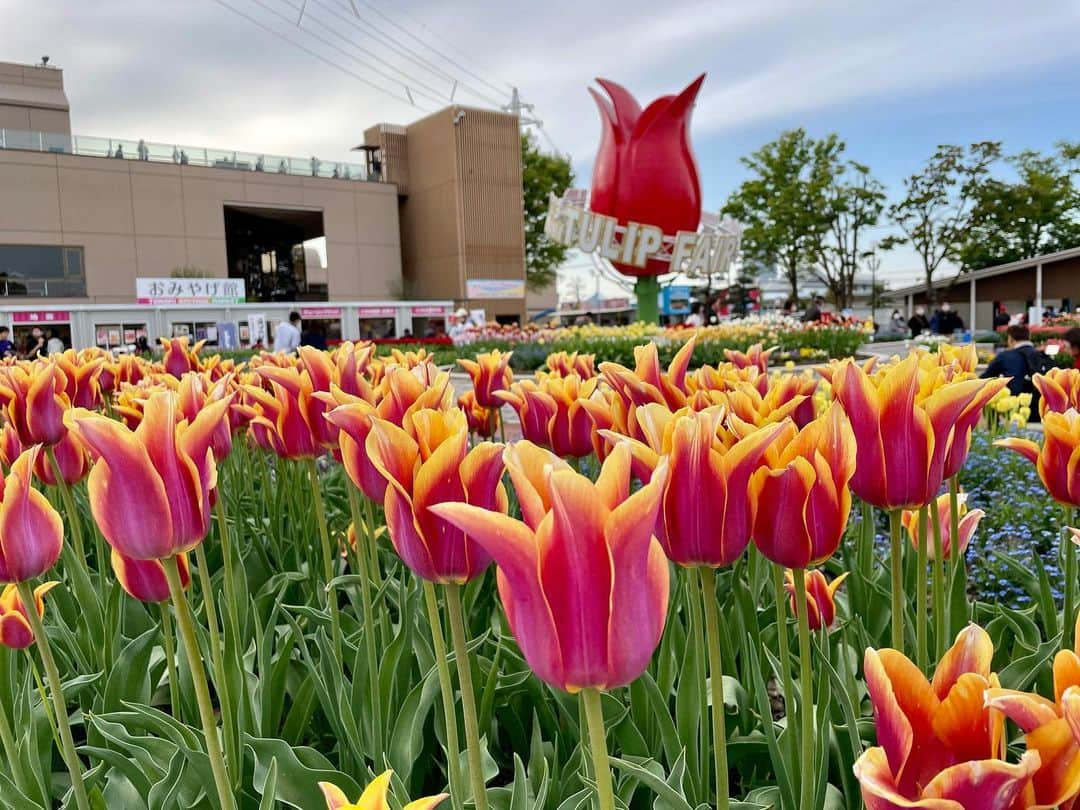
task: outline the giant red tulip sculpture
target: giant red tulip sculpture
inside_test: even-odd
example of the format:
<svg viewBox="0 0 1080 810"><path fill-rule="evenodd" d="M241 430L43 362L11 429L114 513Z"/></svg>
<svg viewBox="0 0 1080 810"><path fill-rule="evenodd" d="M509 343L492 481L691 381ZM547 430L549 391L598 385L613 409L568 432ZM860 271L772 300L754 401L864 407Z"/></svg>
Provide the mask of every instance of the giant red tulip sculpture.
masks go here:
<svg viewBox="0 0 1080 810"><path fill-rule="evenodd" d="M590 194L590 208L593 213L612 217L623 227L632 222L653 226L672 236L681 231L696 231L700 221L702 196L698 170L690 143L689 124L695 101L705 77L703 73L678 94L660 97L643 109L627 89L612 81L596 79L609 98L589 89L600 110L602 129L601 140L594 166ZM622 273L637 277L638 315L640 320L655 323L657 319L658 276L670 270L667 263L653 259L644 264L629 261L624 250L613 264Z"/></svg>
<svg viewBox="0 0 1080 810"><path fill-rule="evenodd" d="M567 692L580 693L586 712L601 810L615 808L599 691L625 685L638 677L648 664L664 629L669 589L668 563L653 531L667 472L662 462L649 483L631 495L630 447L620 444L606 458L595 484L552 454L524 440L506 450L505 459L522 506L523 521L466 503L450 502L431 506L429 511L463 531L489 552L498 564L497 583L508 622L529 665L542 680Z"/></svg>

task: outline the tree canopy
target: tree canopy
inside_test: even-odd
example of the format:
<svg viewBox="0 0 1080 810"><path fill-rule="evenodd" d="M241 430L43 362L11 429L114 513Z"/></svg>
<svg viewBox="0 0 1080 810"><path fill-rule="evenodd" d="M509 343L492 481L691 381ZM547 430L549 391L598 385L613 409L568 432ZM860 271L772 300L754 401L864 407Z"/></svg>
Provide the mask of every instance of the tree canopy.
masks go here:
<svg viewBox="0 0 1080 810"><path fill-rule="evenodd" d="M544 232L545 220L551 193L560 196L572 185L574 177L570 162L567 158L542 152L532 136L525 132L521 138L526 275L527 285L532 289L540 289L549 285L555 280L557 267L563 262L569 248L550 240Z"/></svg>

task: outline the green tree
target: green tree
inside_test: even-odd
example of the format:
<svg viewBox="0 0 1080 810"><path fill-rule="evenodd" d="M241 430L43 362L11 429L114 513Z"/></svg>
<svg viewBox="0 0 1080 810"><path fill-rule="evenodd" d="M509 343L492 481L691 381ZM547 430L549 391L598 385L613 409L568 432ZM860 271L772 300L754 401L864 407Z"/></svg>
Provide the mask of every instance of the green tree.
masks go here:
<svg viewBox="0 0 1080 810"><path fill-rule="evenodd" d="M562 156L547 154L540 150L534 138L526 132L521 137L526 276L527 285L532 289L541 289L555 281L556 269L564 260L569 248L550 240L544 230L550 195L561 196L572 184L574 177L569 160Z"/></svg>
<svg viewBox="0 0 1080 810"><path fill-rule="evenodd" d="M966 146L940 145L922 169L904 180L904 196L889 206L888 216L899 232L881 241L880 248L887 250L902 245L908 245L920 258L928 299L935 300L933 285L934 275L946 261L959 261L961 248L972 223L972 214L982 186L988 178L991 165L1001 157L1000 143L987 141Z"/></svg>
<svg viewBox="0 0 1080 810"><path fill-rule="evenodd" d="M835 133L817 141L808 136L804 129L782 132L778 139L765 145L741 161L751 174L729 198L722 211L743 224L742 249L745 256L757 265L778 267L790 285L792 296L797 299L800 278L814 259L814 246L829 226L827 189L834 183L840 153L846 148Z"/></svg>
<svg viewBox="0 0 1080 810"><path fill-rule="evenodd" d="M826 173L832 181L824 190L827 227L822 231L817 231L815 240L811 243L810 252L814 260L814 273L825 284L838 308L842 309L851 305L854 291L854 279L861 265L874 254L867 240L867 232L878 224L885 205L885 187L871 175L869 166L853 161L842 162L836 159L833 168Z"/></svg>
<svg viewBox="0 0 1080 810"><path fill-rule="evenodd" d="M1015 180L989 179L979 187L972 214L971 226L961 247L959 257L963 269L972 270L1023 259L1074 246L1080 238L1080 192L1075 181L1076 171L1075 162L1080 145L1062 142L1055 153L1048 155L1032 150L1024 151L1007 159L1017 175Z"/></svg>

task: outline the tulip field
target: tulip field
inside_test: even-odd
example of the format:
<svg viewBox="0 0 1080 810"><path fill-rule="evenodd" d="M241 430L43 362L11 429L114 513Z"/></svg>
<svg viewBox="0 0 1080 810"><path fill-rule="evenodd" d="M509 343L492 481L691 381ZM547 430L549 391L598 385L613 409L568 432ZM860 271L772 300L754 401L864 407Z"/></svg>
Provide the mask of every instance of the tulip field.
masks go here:
<svg viewBox="0 0 1080 810"><path fill-rule="evenodd" d="M1074 508L1080 505L1080 371L1057 369L1034 379L1040 398L1009 396L1003 379L979 379L974 346L918 350L890 360L833 359L810 369L773 368L762 344L703 363L692 334L672 352L644 340L625 364L583 353L552 352L541 371L514 371L510 352L459 350L454 367L439 366L432 355L358 344L224 361L177 337L156 361L89 350L0 365L0 459L5 473L0 513L0 807L253 810L558 810L849 809L1006 810L1071 807L1080 793L1080 612ZM1023 427L1037 406L1042 431Z"/></svg>

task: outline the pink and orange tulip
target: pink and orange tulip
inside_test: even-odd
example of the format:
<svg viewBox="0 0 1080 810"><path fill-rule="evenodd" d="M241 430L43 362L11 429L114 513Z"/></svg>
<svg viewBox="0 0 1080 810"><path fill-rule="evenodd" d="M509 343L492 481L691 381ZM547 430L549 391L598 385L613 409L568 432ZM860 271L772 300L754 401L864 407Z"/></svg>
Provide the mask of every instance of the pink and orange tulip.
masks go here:
<svg viewBox="0 0 1080 810"><path fill-rule="evenodd" d="M551 374L564 377L575 373L584 380L590 379L596 375L595 366L595 355L575 352L571 353L563 352L552 352L546 359L546 364Z"/></svg>
<svg viewBox="0 0 1080 810"><path fill-rule="evenodd" d="M967 494L961 493L958 499L959 516L959 536L955 545L951 534L950 505L950 495L945 494L938 497L930 507L937 510L937 517L941 530L941 539L943 559L951 559L954 544L962 557L985 513L982 509L967 510L966 505ZM920 544L919 529L919 511L904 510L901 517L902 523L911 538L914 547L918 549ZM931 561L935 559L935 546L933 538L933 522L928 520L928 536L925 541L928 557Z"/></svg>
<svg viewBox="0 0 1080 810"><path fill-rule="evenodd" d="M648 343L634 348L635 368L631 370L617 363L607 362L600 365L601 374L627 405L639 406L655 402L664 404L671 409L678 409L686 404L688 391L687 384L687 374L696 340L692 337L676 353L666 371L661 367L656 343Z"/></svg>
<svg viewBox="0 0 1080 810"><path fill-rule="evenodd" d="M16 427L23 445L41 444L49 447L59 442L65 434L64 413L72 406L66 391L67 379L63 372L54 361L38 361L32 364L0 366L0 404L6 407L8 420Z"/></svg>
<svg viewBox="0 0 1080 810"><path fill-rule="evenodd" d="M1033 379L1033 383L1040 394L1040 414L1044 416L1049 412L1063 413L1071 409L1080 410L1080 370L1072 368L1052 368L1045 374L1036 374Z"/></svg>
<svg viewBox="0 0 1080 810"><path fill-rule="evenodd" d="M533 442L549 448L559 456L580 458L593 453L593 421L583 403L594 395L598 381L596 377L584 381L576 374L572 373L562 377L548 376L537 381L527 380L513 384L508 392L498 392L496 396L511 405L518 414L523 436Z"/></svg>
<svg viewBox="0 0 1080 810"><path fill-rule="evenodd" d="M160 341L164 351L163 364L164 372L179 379L183 374L193 371L199 371L202 367L199 354L206 341L199 341L191 347L188 336L181 336L172 338L161 337Z"/></svg>
<svg viewBox="0 0 1080 810"><path fill-rule="evenodd" d="M470 390L458 397L457 405L466 415L470 432L480 438L489 439L493 437L497 428L497 415L493 410L479 406L476 401L474 391Z"/></svg>
<svg viewBox="0 0 1080 810"><path fill-rule="evenodd" d="M32 483L33 471L38 455L43 451L36 445L24 451L17 457L4 481L3 494L0 504L0 582L18 583L38 577L53 566L61 553L63 541L63 524L60 516L43 494L34 489Z"/></svg>
<svg viewBox="0 0 1080 810"><path fill-rule="evenodd" d="M751 430L741 439L723 427L724 411L721 407L699 412L684 411L672 415L663 405L655 404L637 408L637 418L647 441L625 440L632 452L635 468L644 467L649 473L661 465L667 467L656 534L668 558L679 565L721 567L734 564L749 544L753 517L753 505L749 482L763 462L768 448L788 426L777 424Z"/></svg>
<svg viewBox="0 0 1080 810"><path fill-rule="evenodd" d="M445 502L430 509L477 541L498 562L497 583L509 624L530 667L545 682L572 693L585 688L610 689L636 680L648 664L664 628L669 593L669 566L653 531L667 474L663 464L655 471L651 481L631 495L630 447L619 444L608 456L595 483L569 468L560 458L523 440L506 451L506 461L522 504L524 522L470 504Z"/></svg>
<svg viewBox="0 0 1080 810"><path fill-rule="evenodd" d="M1013 450L1035 464L1039 477L1053 499L1066 506L1080 507L1080 471L1075 460L1080 449L1080 413L1071 409L1064 413L1047 412L1043 420L1043 443L1041 447L1032 440L1015 437L1010 437L996 441L995 446Z"/></svg>
<svg viewBox="0 0 1080 810"><path fill-rule="evenodd" d="M15 585L9 583L0 594L0 644L11 649L20 650L29 647L35 640L27 615L25 606L19 596ZM43 597L60 582L52 581L41 584L34 590L35 606L39 616L44 616L44 606Z"/></svg>
<svg viewBox="0 0 1080 810"><path fill-rule="evenodd" d="M138 560L125 556L113 548L111 554L111 566L122 588L129 596L146 603L160 603L167 602L171 596L163 564L160 560ZM190 582L190 571L186 554L180 554L175 557L182 587L186 589Z"/></svg>
<svg viewBox="0 0 1080 810"><path fill-rule="evenodd" d="M851 505L851 496L848 486L856 467L855 439L848 419L838 404L833 404L826 413L796 433L791 425L782 432L766 457L767 464L755 472L749 484L750 499L756 506L753 525L753 537L756 546L768 560L788 568L808 568L826 561L837 549L846 527Z"/></svg>
<svg viewBox="0 0 1080 810"><path fill-rule="evenodd" d="M399 555L417 575L434 582L463 584L481 574L491 562L491 555L464 531L442 517L435 507L446 502L470 503L482 509L505 513L508 507L507 494L500 480L503 470L502 445L488 442L478 444L469 451L467 424L463 412L426 409L414 412L404 428L374 417L364 447L375 467L387 482L384 504L390 539Z"/></svg>
<svg viewBox="0 0 1080 810"><path fill-rule="evenodd" d="M332 783L320 782L319 787L327 803L327 810L389 810L390 805L387 798L392 772L386 771L369 784L355 803L351 803L343 791ZM404 806L403 810L431 810L448 798L446 794L435 795L410 802Z"/></svg>
<svg viewBox="0 0 1080 810"><path fill-rule="evenodd" d="M804 571L808 610L808 623L810 630L817 631L822 629L831 630L836 620L836 606L835 599L836 593L849 574L845 572L828 583L819 569ZM785 589L789 596L791 613L797 615L794 573L790 570L785 570Z"/></svg>
<svg viewBox="0 0 1080 810"><path fill-rule="evenodd" d="M459 359L458 363L469 375L473 384L477 404L483 407L497 409L501 407L502 401L496 396L496 392L508 390L513 380L513 375L509 365L513 352L503 353L496 349L489 353L483 353L476 356L475 360Z"/></svg>
<svg viewBox="0 0 1080 810"><path fill-rule="evenodd" d="M900 362L880 367L871 374L852 360L845 360L830 369L834 398L843 406L850 420L858 448L856 469L850 487L863 500L881 509L913 508L928 504L939 490L945 475L946 460L953 442L968 438L954 436L954 425L966 423L965 418L981 412L982 408L1008 381L1002 379L990 380L975 379L952 381L953 367L924 367L919 353L913 353Z"/></svg>
<svg viewBox="0 0 1080 810"><path fill-rule="evenodd" d="M217 484L217 470L211 446L215 430L226 417L229 400L221 399L206 406L191 423L177 418L178 402L175 392L155 392L146 402L143 419L134 431L107 417L82 410L69 411L67 423L96 459L88 480L91 510L101 531L112 547L129 557L141 560L161 559L186 552L202 541L210 528L211 491Z"/></svg>

